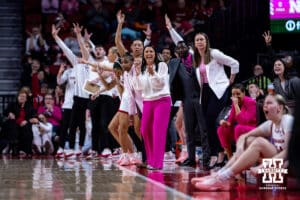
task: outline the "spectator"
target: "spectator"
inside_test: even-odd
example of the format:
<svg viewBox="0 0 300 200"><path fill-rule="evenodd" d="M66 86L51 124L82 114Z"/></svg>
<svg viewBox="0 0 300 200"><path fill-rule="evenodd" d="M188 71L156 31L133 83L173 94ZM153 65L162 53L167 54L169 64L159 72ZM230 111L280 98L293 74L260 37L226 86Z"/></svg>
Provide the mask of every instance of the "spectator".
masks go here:
<svg viewBox="0 0 300 200"><path fill-rule="evenodd" d="M5 127L3 131L6 133L9 144L12 151L13 155L19 155L19 151L21 150L25 152L27 157L31 157L32 153L32 148L31 148L33 136L31 127L33 123L37 123L38 121L35 117L35 112L32 105L28 100L28 96L25 90L19 90L16 103L10 103L4 113L4 116L8 118L4 126Z"/></svg>
<svg viewBox="0 0 300 200"><path fill-rule="evenodd" d="M40 154L44 153L44 154L48 155L52 153L53 153L53 145L51 140L52 134L52 124L48 122L46 116L43 114L39 114L38 117L39 122L35 124L32 126L33 136L33 148L35 152L35 153Z"/></svg>
<svg viewBox="0 0 300 200"><path fill-rule="evenodd" d="M60 107L54 105L54 96L51 94L49 93L45 95L44 101L44 105L39 107L38 110L38 114L44 114L47 118L49 123L51 123L53 127L53 134L52 136L54 140L56 135L57 137L59 134L60 127L62 115Z"/></svg>
<svg viewBox="0 0 300 200"><path fill-rule="evenodd" d="M62 0L61 3L61 11L67 15L72 15L76 13L77 12L79 8L79 4L77 0Z"/></svg>
<svg viewBox="0 0 300 200"><path fill-rule="evenodd" d="M247 80L247 84L251 84L253 83L258 85L258 86L261 90L261 94L263 95L267 94L268 86L271 82L271 80L264 74L264 70L262 66L258 64L256 64L253 68L253 77Z"/></svg>
<svg viewBox="0 0 300 200"><path fill-rule="evenodd" d="M109 14L103 7L102 1L100 0L91 0L92 6L87 12L86 15L86 25L89 30L90 31L94 33L94 40L97 44L98 43L104 44L108 39L108 30L110 29L109 18Z"/></svg>
<svg viewBox="0 0 300 200"><path fill-rule="evenodd" d="M164 62L168 64L172 57L171 49L168 47L164 47L161 52L161 55Z"/></svg>
<svg viewBox="0 0 300 200"><path fill-rule="evenodd" d="M42 0L41 3L42 13L45 14L53 14L58 12L59 6L59 0Z"/></svg>
<svg viewBox="0 0 300 200"><path fill-rule="evenodd" d="M290 77L289 78L287 69L286 64L282 59L276 59L274 63L274 68L273 68L275 76L273 83L274 87L275 93L278 94L282 95L285 99L288 105L292 112L293 114L293 110L295 107L295 96L296 92L299 88L299 78L297 77Z"/></svg>
<svg viewBox="0 0 300 200"><path fill-rule="evenodd" d="M43 58L44 53L48 51L49 48L47 44L45 39L43 37L41 31L41 27L37 26L34 26L31 32L27 32L27 33L29 36L26 40L26 54L29 55L29 54L38 56L39 58Z"/></svg>

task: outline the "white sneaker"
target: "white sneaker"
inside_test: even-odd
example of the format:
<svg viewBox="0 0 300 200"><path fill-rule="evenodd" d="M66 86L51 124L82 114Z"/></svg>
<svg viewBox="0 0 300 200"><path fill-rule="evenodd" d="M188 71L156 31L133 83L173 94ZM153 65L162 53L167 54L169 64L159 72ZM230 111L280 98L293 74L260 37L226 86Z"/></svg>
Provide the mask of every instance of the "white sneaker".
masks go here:
<svg viewBox="0 0 300 200"><path fill-rule="evenodd" d="M98 153L96 151L90 150L87 156L86 157L87 160L93 160L98 159Z"/></svg>
<svg viewBox="0 0 300 200"><path fill-rule="evenodd" d="M127 154L125 153L122 160L120 161L119 165L124 166L130 165L130 163L131 165L130 160Z"/></svg>
<svg viewBox="0 0 300 200"><path fill-rule="evenodd" d="M141 164L142 162L140 158L139 157L138 153L131 153L133 154L128 154L129 160L130 160L130 164L136 165L137 164Z"/></svg>
<svg viewBox="0 0 300 200"><path fill-rule="evenodd" d="M64 156L64 151L60 146L57 152L55 157L58 158L63 158Z"/></svg>
<svg viewBox="0 0 300 200"><path fill-rule="evenodd" d="M76 157L82 157L83 155L81 150L76 150L74 153Z"/></svg>
<svg viewBox="0 0 300 200"><path fill-rule="evenodd" d="M101 157L105 157L105 158L109 157L112 153L110 149L106 148L102 151L101 156Z"/></svg>
<svg viewBox="0 0 300 200"><path fill-rule="evenodd" d="M67 159L76 159L76 155L74 154L74 150L70 149L72 150L65 151L64 153L64 157Z"/></svg>
<svg viewBox="0 0 300 200"><path fill-rule="evenodd" d="M168 151L170 152L165 152L164 157L164 161L167 162L174 162L176 160L175 157L175 155L171 152L173 151Z"/></svg>

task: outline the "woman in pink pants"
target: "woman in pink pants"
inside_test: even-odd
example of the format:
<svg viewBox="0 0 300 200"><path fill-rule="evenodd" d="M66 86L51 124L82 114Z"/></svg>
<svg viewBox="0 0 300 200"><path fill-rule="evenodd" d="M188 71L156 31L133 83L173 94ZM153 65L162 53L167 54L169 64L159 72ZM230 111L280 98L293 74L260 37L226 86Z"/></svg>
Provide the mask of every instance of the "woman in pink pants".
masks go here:
<svg viewBox="0 0 300 200"><path fill-rule="evenodd" d="M142 91L143 105L141 128L141 132L145 146L147 161L147 168L153 170L161 169L163 166L163 159L164 155L167 131L171 108L171 101L169 83L168 65L163 62L158 62L155 50L152 46L145 46L143 54L143 64L140 68L136 68L136 75L134 78L135 89Z"/></svg>
<svg viewBox="0 0 300 200"><path fill-rule="evenodd" d="M245 87L241 84L235 84L232 88L232 106L230 114L228 120L221 120L220 125L217 131L220 142L226 153L229 158L232 157L231 142L234 140L235 141L243 134L248 132L256 127L256 101L249 97L245 96Z"/></svg>

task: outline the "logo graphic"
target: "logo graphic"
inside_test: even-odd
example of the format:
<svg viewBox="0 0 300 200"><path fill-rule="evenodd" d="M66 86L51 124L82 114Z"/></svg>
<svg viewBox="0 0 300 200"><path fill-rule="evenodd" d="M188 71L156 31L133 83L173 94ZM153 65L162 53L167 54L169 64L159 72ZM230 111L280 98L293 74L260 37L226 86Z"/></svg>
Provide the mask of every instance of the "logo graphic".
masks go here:
<svg viewBox="0 0 300 200"><path fill-rule="evenodd" d="M263 168L258 170L258 174L262 174L262 184L264 186L259 188L261 189L286 189L285 185L284 187L285 180L284 177L288 172L288 170L283 168L283 159L263 159L262 163L263 167Z"/></svg>

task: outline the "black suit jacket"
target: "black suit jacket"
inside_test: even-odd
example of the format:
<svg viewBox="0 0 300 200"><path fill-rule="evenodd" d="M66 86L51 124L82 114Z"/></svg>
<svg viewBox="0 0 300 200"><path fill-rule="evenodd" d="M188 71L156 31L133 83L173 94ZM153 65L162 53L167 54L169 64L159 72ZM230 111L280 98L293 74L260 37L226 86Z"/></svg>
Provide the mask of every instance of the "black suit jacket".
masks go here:
<svg viewBox="0 0 300 200"><path fill-rule="evenodd" d="M169 70L169 79L171 95L173 103L177 100L184 100L185 98L192 97L199 98L200 96L200 87L197 79L196 76L195 68L193 67L190 75L190 79L186 81L191 81L190 87L187 88L185 85L188 85L183 83L182 84L182 79L180 78L179 69L180 67L185 68L184 64L183 64L179 58L174 58L173 60L172 58L168 64Z"/></svg>

